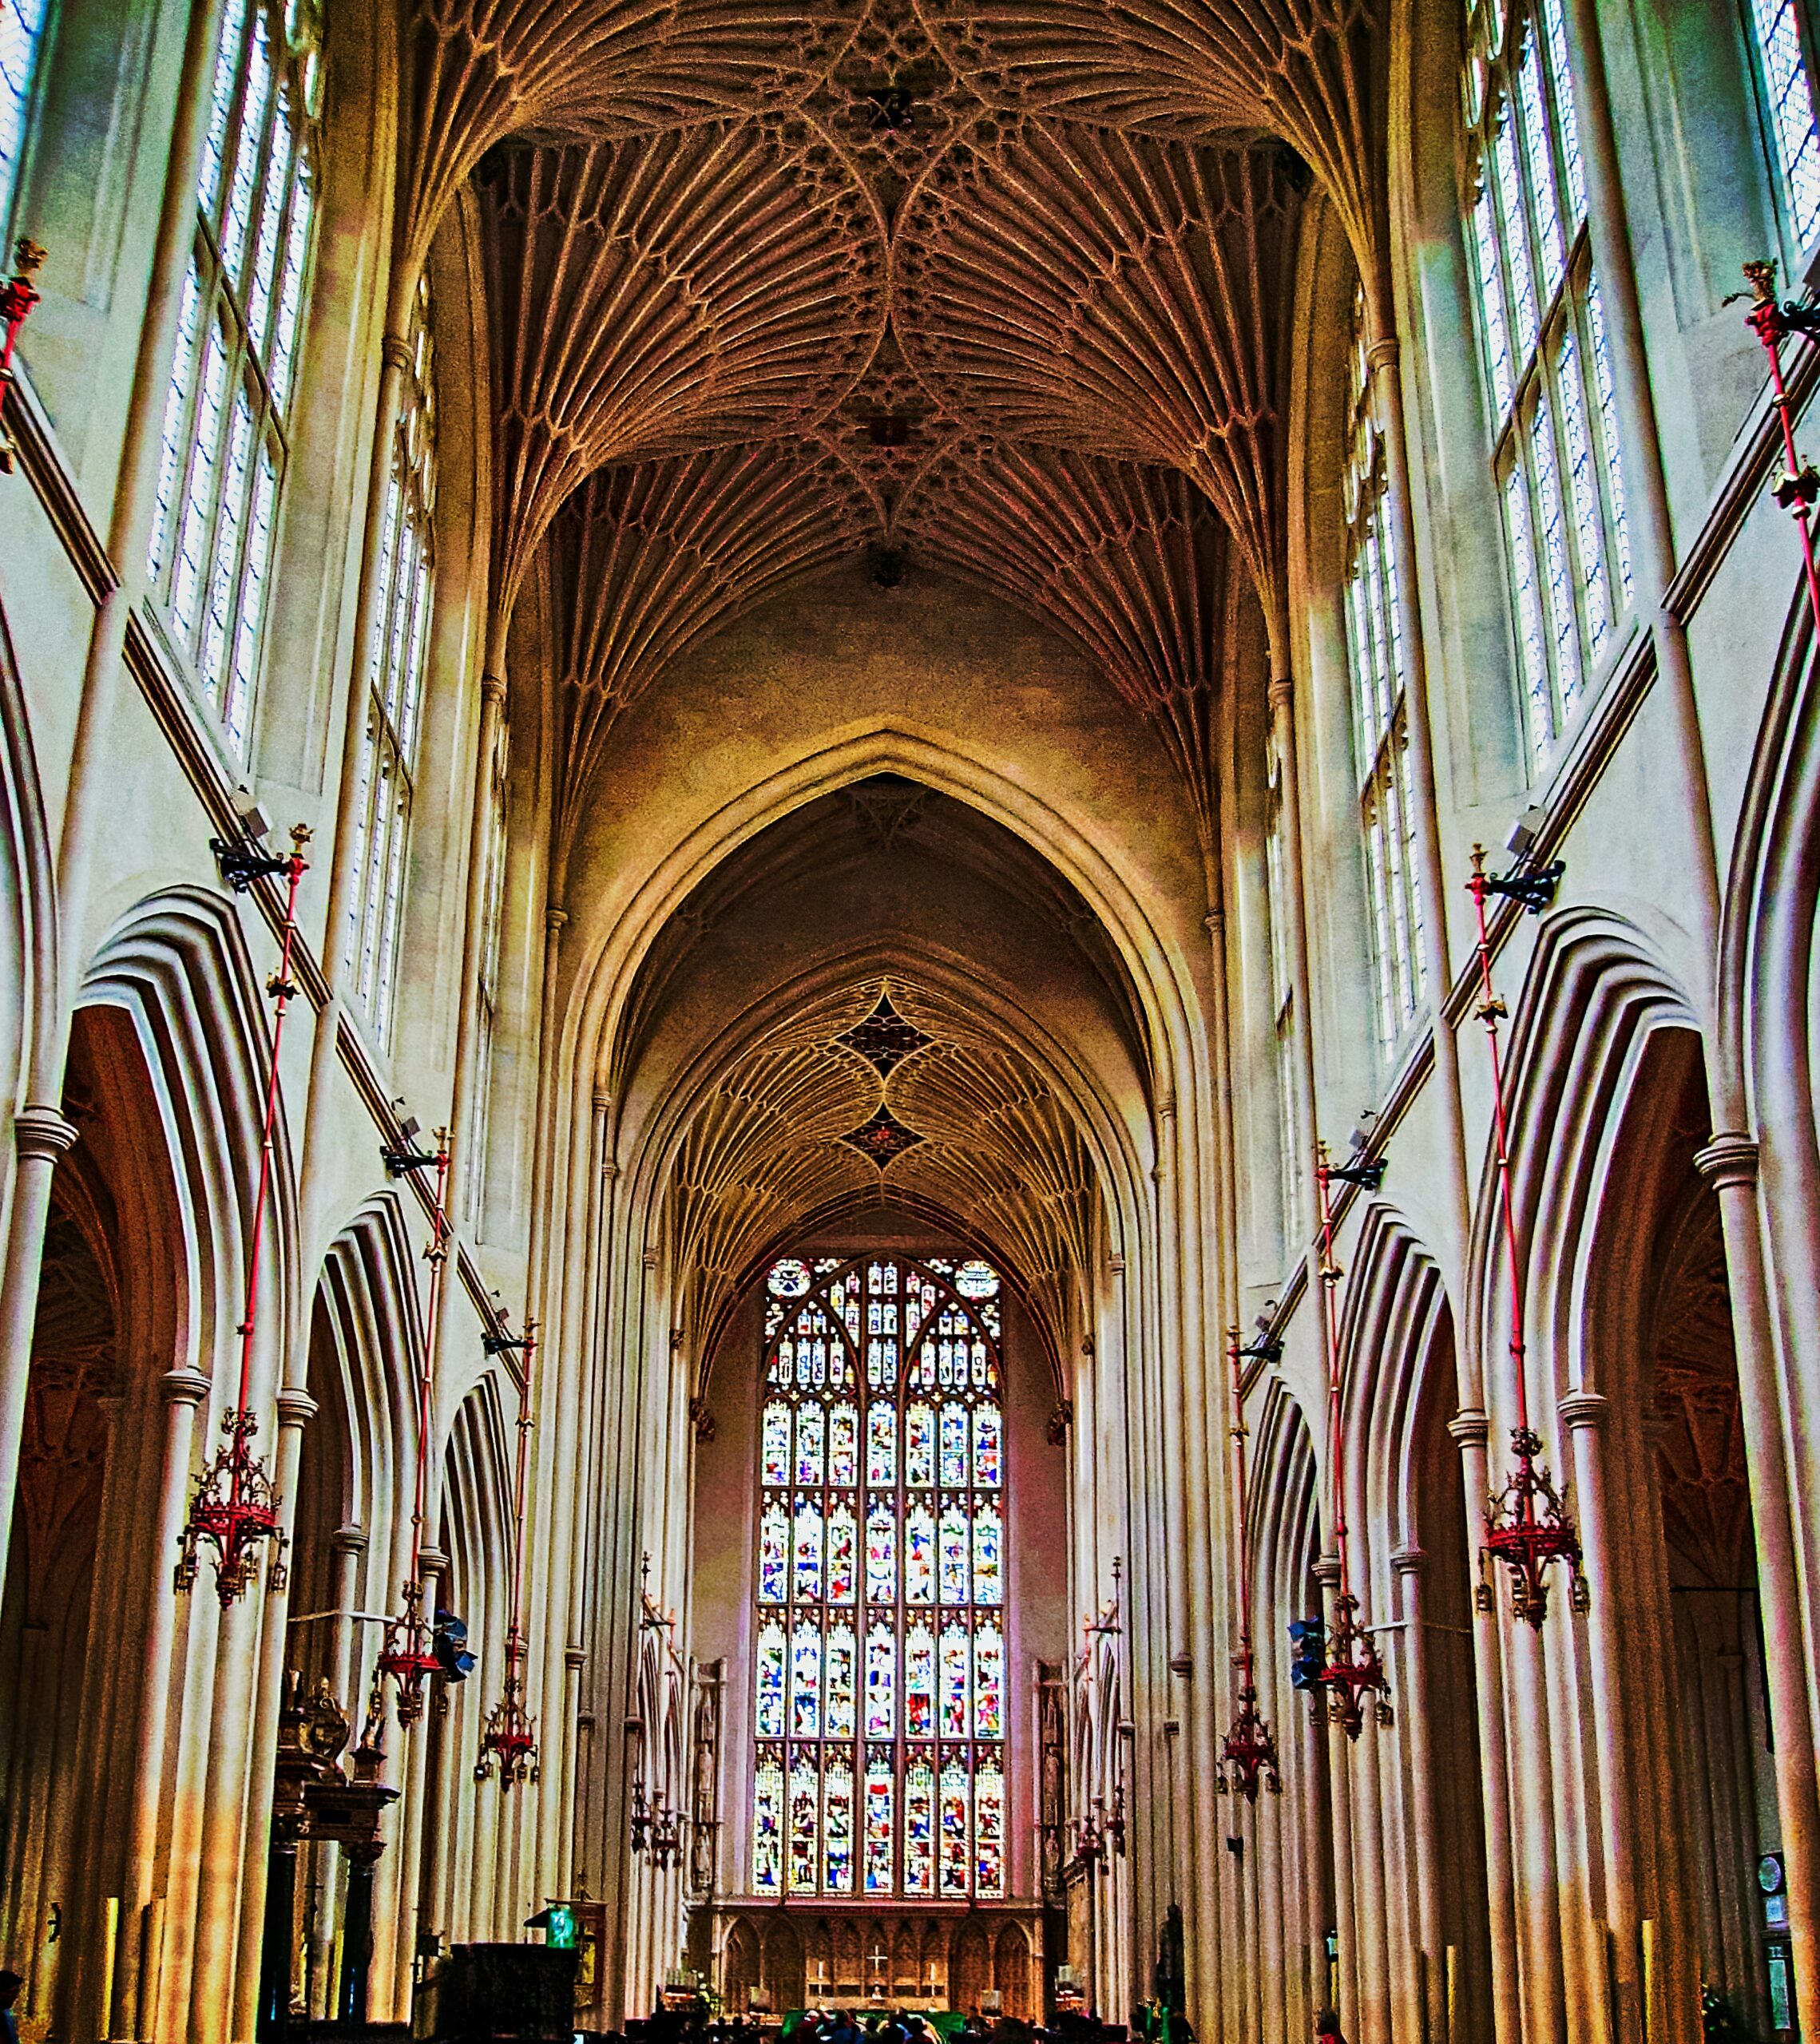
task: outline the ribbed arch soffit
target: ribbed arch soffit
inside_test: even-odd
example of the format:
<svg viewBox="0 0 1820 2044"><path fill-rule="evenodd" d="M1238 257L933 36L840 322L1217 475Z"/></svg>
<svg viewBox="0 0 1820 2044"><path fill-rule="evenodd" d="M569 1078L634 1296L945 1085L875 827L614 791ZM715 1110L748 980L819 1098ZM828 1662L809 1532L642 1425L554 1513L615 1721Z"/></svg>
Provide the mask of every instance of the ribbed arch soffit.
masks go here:
<svg viewBox="0 0 1820 2044"><path fill-rule="evenodd" d="M910 974L868 975L810 999L716 1074L704 1088L669 1160L663 1190L663 1235L680 1288L676 1323L690 1351L705 1357L759 1250L832 1205L899 1199L956 1216L963 1226L993 1238L1017 1270L1048 1345L1060 1353L1079 1305L1079 1285L1089 1266L1100 1206L1099 1175L1078 1115L1023 1048L990 1032L958 996ZM923 1041L886 1074L843 1039L873 1014L887 992L892 1008Z"/></svg>
<svg viewBox="0 0 1820 2044"><path fill-rule="evenodd" d="M830 68L860 24L864 0L825 0L812 8L792 0L418 0L402 7L402 58L411 117L406 133L400 247L405 275L413 283L449 201L491 147L514 135L560 141L608 141L686 127L707 119L783 111L798 105Z"/></svg>

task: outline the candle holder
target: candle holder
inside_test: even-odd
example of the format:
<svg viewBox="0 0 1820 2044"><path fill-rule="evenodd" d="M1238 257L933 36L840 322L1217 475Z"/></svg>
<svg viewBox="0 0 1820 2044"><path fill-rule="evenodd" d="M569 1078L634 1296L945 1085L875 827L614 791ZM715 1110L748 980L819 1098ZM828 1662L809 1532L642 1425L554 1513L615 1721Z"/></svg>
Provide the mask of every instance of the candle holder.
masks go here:
<svg viewBox="0 0 1820 2044"><path fill-rule="evenodd" d="M430 1628L422 1615L423 1585L414 1578L403 1585L402 1616L389 1622L383 1646L376 1661L378 1674L395 1683L395 1709L400 1724L411 1725L422 1715L426 1678L435 1673L439 1665L430 1646Z"/></svg>
<svg viewBox="0 0 1820 2044"><path fill-rule="evenodd" d="M25 321L42 299L33 280L46 259L47 252L28 237L20 236L14 246L14 274L0 290L0 323L3 323L3 334L0 334L0 394L16 381L14 364L15 349ZM17 446L10 431L0 426L0 473L11 475L16 468Z"/></svg>
<svg viewBox="0 0 1820 2044"><path fill-rule="evenodd" d="M474 1769L475 1781L486 1781L497 1773L502 1791L539 1780L536 1719L524 1706L523 1664L527 1650L515 1627L506 1640L506 1668L501 1697L487 1716L481 1741L480 1757Z"/></svg>

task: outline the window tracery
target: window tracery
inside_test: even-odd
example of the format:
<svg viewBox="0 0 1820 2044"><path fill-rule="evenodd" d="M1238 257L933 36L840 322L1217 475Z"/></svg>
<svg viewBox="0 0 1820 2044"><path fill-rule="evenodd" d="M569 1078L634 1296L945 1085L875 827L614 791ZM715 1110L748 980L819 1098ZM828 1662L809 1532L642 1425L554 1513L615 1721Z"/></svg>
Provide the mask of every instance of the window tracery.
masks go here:
<svg viewBox="0 0 1820 2044"><path fill-rule="evenodd" d="M434 583L437 416L430 294L426 279L418 284L407 342L409 357L381 531L374 634L368 655L369 703L356 791L355 869L359 877L350 915L345 953L354 993L382 1041L390 1036Z"/></svg>
<svg viewBox="0 0 1820 2044"><path fill-rule="evenodd" d="M1353 719L1380 1045L1386 1055L1393 1052L1425 996L1420 942L1422 909L1416 861L1414 810L1410 788L1406 694L1406 673L1399 604L1401 571L1388 511L1385 456L1373 406L1362 286L1355 286L1349 363L1349 448L1342 488L1346 531L1346 613Z"/></svg>
<svg viewBox="0 0 1820 2044"><path fill-rule="evenodd" d="M6 0L0 7L0 228L9 224L18 191L18 176L30 121L38 61L49 14L48 0Z"/></svg>
<svg viewBox="0 0 1820 2044"><path fill-rule="evenodd" d="M843 1895L930 1899L1002 1897L1006 1888L1005 1441L1000 1365L1000 1278L984 1262L880 1256L778 1262L767 1277L765 1390L759 1426L751 1887L759 1896Z"/></svg>
<svg viewBox="0 0 1820 2044"><path fill-rule="evenodd" d="M1468 0L1468 57L1465 77L1466 236L1476 277L1477 315L1529 745L1538 763L1551 755L1633 593L1609 347L1587 229L1587 200L1562 0Z"/></svg>
<svg viewBox="0 0 1820 2044"><path fill-rule="evenodd" d="M227 0L217 50L198 186L196 242L180 302L176 355L163 424L148 575L233 751L244 758L248 747L315 222L320 69L319 23L307 0L279 7L264 0Z"/></svg>
<svg viewBox="0 0 1820 2044"><path fill-rule="evenodd" d="M1804 49L1798 0L1750 0L1749 21L1765 103L1767 127L1790 231L1798 249L1806 250L1820 232L1820 145L1807 51Z"/></svg>

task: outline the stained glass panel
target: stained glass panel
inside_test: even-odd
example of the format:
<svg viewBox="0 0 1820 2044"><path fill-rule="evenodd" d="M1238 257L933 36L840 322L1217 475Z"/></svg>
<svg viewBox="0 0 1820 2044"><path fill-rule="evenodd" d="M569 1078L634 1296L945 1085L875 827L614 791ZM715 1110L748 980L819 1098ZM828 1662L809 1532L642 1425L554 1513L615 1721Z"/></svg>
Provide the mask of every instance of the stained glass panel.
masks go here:
<svg viewBox="0 0 1820 2044"><path fill-rule="evenodd" d="M940 1887L942 1895L965 1895L969 1890L969 1777L964 1763L952 1760L943 1765L941 1777L940 1809Z"/></svg>
<svg viewBox="0 0 1820 2044"><path fill-rule="evenodd" d="M827 1531L827 1600L831 1605L851 1605L856 1600L855 1566L857 1531L852 1510L843 1504L837 1507L830 1515Z"/></svg>
<svg viewBox="0 0 1820 2044"><path fill-rule="evenodd" d="M759 1737L781 1738L785 1732L785 1639L782 1627L773 1622L763 1627L759 1635L757 1654L756 1717Z"/></svg>
<svg viewBox="0 0 1820 2044"><path fill-rule="evenodd" d="M768 1402L764 1409L762 1432L762 1483L767 1487L779 1487L789 1483L791 1424L790 1407L779 1400Z"/></svg>
<svg viewBox="0 0 1820 2044"><path fill-rule="evenodd" d="M775 1896L782 1888L784 1787L782 1762L773 1754L760 1754L755 1770L753 1846L753 1884L755 1893Z"/></svg>
<svg viewBox="0 0 1820 2044"><path fill-rule="evenodd" d="M997 1624L989 1620L981 1623L974 1637L974 1736L981 1739L997 1739L1003 1736L1002 1697L1003 1668L1003 1637Z"/></svg>
<svg viewBox="0 0 1820 2044"><path fill-rule="evenodd" d="M762 1516L759 1573L759 1599L763 1603L780 1603L785 1601L787 1590L787 1520L781 1504L773 1503L766 1508Z"/></svg>
<svg viewBox="0 0 1820 2044"><path fill-rule="evenodd" d="M873 1755L868 1761L865 1792L865 1888L869 1894L889 1894L893 1889L894 1771L889 1753Z"/></svg>
<svg viewBox="0 0 1820 2044"><path fill-rule="evenodd" d="M933 1767L926 1759L913 1760L905 1770L902 1892L908 1897L929 1896L934 1893L934 1777Z"/></svg>
<svg viewBox="0 0 1820 2044"><path fill-rule="evenodd" d="M852 1763L844 1753L835 1750L825 1763L823 1828L826 1891L835 1894L851 1893L853 1885L853 1825L854 1773Z"/></svg>
<svg viewBox="0 0 1820 2044"><path fill-rule="evenodd" d="M765 1383L758 1434L761 1496L755 1557L754 1893L941 1898L1003 1893L1003 1556L1004 1427L998 1393L999 1278L981 1261L783 1258L766 1275ZM856 1383L851 1357L864 1353L863 1382Z"/></svg>
<svg viewBox="0 0 1820 2044"><path fill-rule="evenodd" d="M794 1739L817 1739L820 1731L820 1701L821 1636L816 1622L798 1620L792 1638L791 1707L791 1732Z"/></svg>

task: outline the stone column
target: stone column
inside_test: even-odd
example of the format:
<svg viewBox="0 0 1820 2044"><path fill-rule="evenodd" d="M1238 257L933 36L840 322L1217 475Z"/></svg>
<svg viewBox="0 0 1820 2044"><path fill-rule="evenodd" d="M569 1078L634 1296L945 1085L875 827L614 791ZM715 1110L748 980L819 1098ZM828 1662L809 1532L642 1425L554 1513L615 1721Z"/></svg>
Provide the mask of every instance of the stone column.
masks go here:
<svg viewBox="0 0 1820 2044"><path fill-rule="evenodd" d="M333 1957L340 1912L341 1847L327 1841L314 1847L317 1902L311 1937L312 1981L322 1983L319 2008L312 2007L311 2014L328 2014L334 1999ZM329 1641L323 1659L331 1690L347 1711L351 1722L359 1721L360 1701L356 1626L350 1616L339 1616L329 1621ZM330 1606L337 1614L351 1613L357 1594L359 1566L369 1543L365 1529L349 1523L331 1535Z"/></svg>
<svg viewBox="0 0 1820 2044"><path fill-rule="evenodd" d="M1588 1670L1600 1779L1596 1821L1603 1865L1606 1915L1615 1950L1612 1975L1618 2005L1612 2014L1616 2036L1628 2039L1640 2033L1642 2018L1637 1949L1636 1874L1632 1840L1636 1817L1623 1689L1624 1648L1618 1622L1623 1600L1605 1493L1603 1430L1608 1415L1608 1401L1602 1393L1580 1388L1560 1397L1556 1408L1569 1433L1580 1535L1592 1600L1587 1625L1592 1648Z"/></svg>
<svg viewBox="0 0 1820 2044"><path fill-rule="evenodd" d="M16 1495L46 1227L55 1163L77 1139L77 1128L54 1107L41 1104L22 1107L15 1116L14 1131L17 1159L4 1270L0 1275L0 1585L5 1582Z"/></svg>
<svg viewBox="0 0 1820 2044"><path fill-rule="evenodd" d="M1329 1795L1333 1850L1336 1930L1339 1942L1338 2010L1342 2031L1349 2038L1359 2036L1361 2019L1359 1926L1356 1903L1352 1772L1349 1743L1343 1729L1329 1719L1326 1729L1329 1765ZM1334 1622L1339 1581L1338 1556L1326 1553L1315 1563L1314 1573L1322 1588L1323 1622L1330 1634Z"/></svg>
<svg viewBox="0 0 1820 2044"><path fill-rule="evenodd" d="M1524 2035L1521 1977L1519 1966L1509 1766L1505 1727L1502 1646L1495 1611L1477 1615L1473 1627L1474 1681L1485 1824L1494 2036L1497 2044L1519 2044ZM1462 1409L1449 1424L1448 1431L1461 1452L1469 1542L1476 1523L1481 1526L1490 1489L1488 1467L1489 1421L1483 1410Z"/></svg>
<svg viewBox="0 0 1820 2044"><path fill-rule="evenodd" d="M405 1780L395 1841L395 1919L391 1925L389 1955L386 1938L375 1939L375 1975L394 2014L387 2019L404 2020L397 2010L408 2013L420 1898L420 1878L427 1812L426 1795L430 1714L437 1677L426 1681L423 1714L408 1730L405 1754ZM447 1555L426 1544L418 1551L419 1579L423 1585L422 1609L426 1620L434 1622L439 1581L447 1566Z"/></svg>
<svg viewBox="0 0 1820 2044"><path fill-rule="evenodd" d="M244 1868L240 1908L240 1943L236 1971L236 2037L248 2034L255 2021L262 1963L263 1887L271 1861L268 1848L287 1642L288 1567L284 1560L295 1519L303 1430L319 1409L315 1400L303 1389L287 1386L276 1393L277 1429L272 1463L285 1547L274 1551L263 1575L263 1606L250 1735L251 1759L244 1829ZM295 1854L294 1841L287 1871L294 1880Z"/></svg>
<svg viewBox="0 0 1820 2044"><path fill-rule="evenodd" d="M166 1411L157 1518L151 1543L153 1563L137 1729L131 1760L133 1788L125 1855L125 1884L107 2034L111 2038L134 2038L148 2035L157 1991L149 1943L151 1906L157 1884L157 1845L178 1611L172 1569L188 1503L196 1410L208 1395L209 1380L195 1370L175 1369L159 1379Z"/></svg>
<svg viewBox="0 0 1820 2044"><path fill-rule="evenodd" d="M1817 1808L1814 1725L1810 1711L1798 1557L1778 1373L1773 1340L1757 1190L1758 1146L1748 1135L1716 1133L1694 1161L1719 1198L1733 1309L1733 1328L1750 1486L1765 1650L1765 1675L1774 1729L1777 1800L1786 1871L1790 1937L1800 2026L1804 2035L1820 2036L1820 1813Z"/></svg>
<svg viewBox="0 0 1820 2044"><path fill-rule="evenodd" d="M1412 2013L1414 2032L1441 2044L1445 2037L1445 1942L1441 1919L1438 1830L1435 1798L1435 1757L1432 1743L1422 1575L1425 1557L1422 1549L1412 1547L1394 1551L1390 1560L1399 1586L1398 1614L1403 1625L1402 1693L1398 1700L1409 1740L1410 1824L1416 1919L1421 1964L1421 2009ZM1455 1882L1465 1878L1467 1869L1451 1869Z"/></svg>

